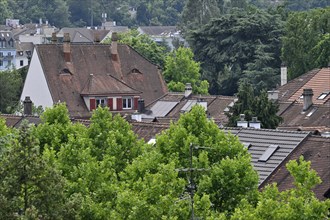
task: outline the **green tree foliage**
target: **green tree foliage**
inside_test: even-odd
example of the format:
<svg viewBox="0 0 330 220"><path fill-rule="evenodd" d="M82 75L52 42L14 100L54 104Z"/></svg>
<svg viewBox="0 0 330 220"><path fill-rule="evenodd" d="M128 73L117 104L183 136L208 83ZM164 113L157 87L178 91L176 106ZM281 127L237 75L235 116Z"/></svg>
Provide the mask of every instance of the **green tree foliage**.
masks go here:
<svg viewBox="0 0 330 220"><path fill-rule="evenodd" d="M198 94L208 94L208 82L205 80L201 80L200 68L200 64L193 59L193 54L190 48L179 47L177 50L175 50L168 55L165 60L165 69L163 73L166 81L168 82L168 86L170 91L183 92L185 88L185 83L192 83L193 93Z"/></svg>
<svg viewBox="0 0 330 220"><path fill-rule="evenodd" d="M55 167L51 151L47 150L42 154L39 149L38 141L33 134L31 127L25 121L20 129L18 138L11 143L11 148L2 155L0 162L0 213L1 219L13 219L20 214L27 216L37 216L44 219L61 219L62 211L65 199L63 191L64 179L59 171Z"/></svg>
<svg viewBox="0 0 330 220"><path fill-rule="evenodd" d="M262 90L259 96L255 96L254 90L251 84L244 80L240 86L237 96L238 100L230 109L229 113L225 113L229 119L228 126L236 127L237 123L240 119L240 114L245 114L245 120L250 121L253 117L257 117L260 122L262 128L271 128L273 129L277 127L282 120L282 118L276 114L278 111L279 105L269 100L266 90Z"/></svg>
<svg viewBox="0 0 330 220"><path fill-rule="evenodd" d="M325 49L329 46L330 20L330 7L327 8L310 10L310 11L290 13L286 24L284 37L283 38L283 43L282 56L288 67L288 75L290 79L292 79L314 68L324 67L327 66L330 61L329 51Z"/></svg>
<svg viewBox="0 0 330 220"><path fill-rule="evenodd" d="M242 204L235 212L231 219L244 219L251 220L274 219L300 219L305 220L316 219L327 219L329 216L330 204L330 200L323 201L319 201L311 190L314 186L320 183L321 181L316 172L310 168L310 162L305 161L301 155L299 161L291 161L287 164L287 168L294 179L294 184L296 188L291 189L281 192L278 191L276 184L268 186L259 194L259 201L256 207L244 201Z"/></svg>
<svg viewBox="0 0 330 220"><path fill-rule="evenodd" d="M303 11L312 9L317 8L324 8L330 6L330 2L326 0L308 0L304 1L296 0L284 0L284 4L285 6L288 10L297 11Z"/></svg>
<svg viewBox="0 0 330 220"><path fill-rule="evenodd" d="M22 79L20 74L18 70L15 69L13 70L0 71L0 112L5 113L12 113L15 108L18 104L22 86Z"/></svg>
<svg viewBox="0 0 330 220"><path fill-rule="evenodd" d="M279 14L271 14L265 11L254 8L250 8L250 10L232 10L232 13L224 15L211 21L200 29L194 32L190 36L190 43L192 47L197 61L201 62L201 66L203 70L202 76L210 83L210 94L216 94L233 95L237 90L239 78L249 78L252 83L261 84L256 86L270 86L269 80L279 73L280 62L280 42L282 22ZM259 82L262 78L266 82Z"/></svg>
<svg viewBox="0 0 330 220"><path fill-rule="evenodd" d="M202 169L194 172L192 178L197 188L194 198L195 206L194 210L196 216L204 218L218 215L219 212L232 211L238 204L241 199L245 198L250 201L255 201L256 195L258 178L250 163L250 156L240 143L238 139L232 135L227 135L222 132L213 121L208 120L204 109L200 106L195 106L189 113L182 115L177 123L171 125L169 129L156 137L156 144L149 148L129 165L121 175L122 179L126 182L125 187L119 194L114 217L121 216L126 219L134 219L138 218L149 219L160 219L166 216L171 219L189 219L191 211L189 194L187 190L192 183L188 181L190 174L185 172L180 172L184 168L190 168L190 149L192 149L192 167ZM198 150L198 146L205 147Z"/></svg>
<svg viewBox="0 0 330 220"><path fill-rule="evenodd" d="M164 67L164 63L166 54L165 55L166 48L162 46L159 45L148 36L144 34L140 34L137 30L132 30L126 33L119 34L119 42L130 46L133 48L143 56L147 59L156 64L162 68ZM111 39L109 38L104 41L104 43L110 43Z"/></svg>

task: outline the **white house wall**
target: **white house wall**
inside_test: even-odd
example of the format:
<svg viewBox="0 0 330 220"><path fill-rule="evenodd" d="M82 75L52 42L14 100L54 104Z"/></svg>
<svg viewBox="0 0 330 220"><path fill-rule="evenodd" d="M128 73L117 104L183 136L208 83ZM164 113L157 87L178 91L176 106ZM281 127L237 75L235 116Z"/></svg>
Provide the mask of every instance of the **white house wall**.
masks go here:
<svg viewBox="0 0 330 220"><path fill-rule="evenodd" d="M45 107L51 107L53 104L53 100L51 96L49 88L47 84L45 76L39 60L38 54L36 51L33 54L28 72L24 86L21 96L21 97L22 102L24 100L26 96L30 96L31 100L34 104L35 106L39 106L40 104L45 110Z"/></svg>

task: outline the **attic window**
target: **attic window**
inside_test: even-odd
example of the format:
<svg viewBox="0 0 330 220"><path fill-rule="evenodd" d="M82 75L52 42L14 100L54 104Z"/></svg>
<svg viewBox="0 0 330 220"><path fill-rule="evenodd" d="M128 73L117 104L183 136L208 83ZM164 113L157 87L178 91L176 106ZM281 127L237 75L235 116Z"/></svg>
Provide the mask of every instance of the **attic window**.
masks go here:
<svg viewBox="0 0 330 220"><path fill-rule="evenodd" d="M324 92L316 99L321 100L323 100L327 97L330 92Z"/></svg>
<svg viewBox="0 0 330 220"><path fill-rule="evenodd" d="M72 74L68 68L65 68L61 70L60 74L63 75L72 75Z"/></svg>
<svg viewBox="0 0 330 220"><path fill-rule="evenodd" d="M268 160L275 152L279 147L278 145L270 145L264 153L259 159L258 161L261 162L267 162Z"/></svg>
<svg viewBox="0 0 330 220"><path fill-rule="evenodd" d="M244 148L248 149L253 145L251 143L243 142Z"/></svg>
<svg viewBox="0 0 330 220"><path fill-rule="evenodd" d="M131 70L131 73L137 73L141 74L141 72L137 69L135 68Z"/></svg>
<svg viewBox="0 0 330 220"><path fill-rule="evenodd" d="M318 107L314 107L306 116L309 117L314 113L316 112L317 108Z"/></svg>

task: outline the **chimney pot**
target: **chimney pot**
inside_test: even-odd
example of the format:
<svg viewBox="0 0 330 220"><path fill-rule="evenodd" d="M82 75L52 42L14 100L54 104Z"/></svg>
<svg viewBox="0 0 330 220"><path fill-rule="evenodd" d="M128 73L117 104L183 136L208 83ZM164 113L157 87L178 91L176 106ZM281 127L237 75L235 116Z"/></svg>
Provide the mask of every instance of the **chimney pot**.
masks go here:
<svg viewBox="0 0 330 220"><path fill-rule="evenodd" d="M285 63L283 62L281 65L281 86L285 85L286 83L287 85L287 67Z"/></svg>
<svg viewBox="0 0 330 220"><path fill-rule="evenodd" d="M23 100L24 110L24 115L32 115L32 102L29 96L26 96L24 102Z"/></svg>
<svg viewBox="0 0 330 220"><path fill-rule="evenodd" d="M243 127L244 128L248 127L248 123L249 122L245 121L245 114L240 114L240 119L241 120L237 121L237 127Z"/></svg>
<svg viewBox="0 0 330 220"><path fill-rule="evenodd" d="M191 83L186 83L185 88L185 98L187 98L191 95L192 91L192 88Z"/></svg>
<svg viewBox="0 0 330 220"><path fill-rule="evenodd" d="M307 89L303 89L303 111L306 111L309 107L313 105L313 100L312 102L313 94L313 90L309 88L305 88Z"/></svg>
<svg viewBox="0 0 330 220"><path fill-rule="evenodd" d="M257 129L260 129L261 127L261 125L260 121L257 120L257 117L252 117L252 121L250 121L249 126L250 127Z"/></svg>
<svg viewBox="0 0 330 220"><path fill-rule="evenodd" d="M70 42L70 34L68 33L64 33L63 42Z"/></svg>

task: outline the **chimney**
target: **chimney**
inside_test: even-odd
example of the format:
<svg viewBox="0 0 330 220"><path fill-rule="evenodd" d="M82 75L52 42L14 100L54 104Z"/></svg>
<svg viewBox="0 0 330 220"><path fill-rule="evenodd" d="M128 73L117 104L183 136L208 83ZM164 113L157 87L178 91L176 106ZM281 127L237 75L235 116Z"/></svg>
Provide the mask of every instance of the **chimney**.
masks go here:
<svg viewBox="0 0 330 220"><path fill-rule="evenodd" d="M185 88L185 98L187 98L191 95L192 91L192 88L191 83L186 83Z"/></svg>
<svg viewBox="0 0 330 220"><path fill-rule="evenodd" d="M313 100L312 102L313 94L313 90L311 89L303 89L303 111L306 111L312 104L313 106Z"/></svg>
<svg viewBox="0 0 330 220"><path fill-rule="evenodd" d="M261 122L257 120L257 117L252 117L252 121L249 122L249 127L255 128L256 129L260 129L261 127Z"/></svg>
<svg viewBox="0 0 330 220"><path fill-rule="evenodd" d="M112 34L111 41L112 39L111 48L111 57L113 61L118 61L118 57L117 42L118 39L117 32L113 32Z"/></svg>
<svg viewBox="0 0 330 220"><path fill-rule="evenodd" d="M237 127L243 127L244 128L248 127L248 123L249 122L245 121L245 114L240 114L240 119L241 120L237 121Z"/></svg>
<svg viewBox="0 0 330 220"><path fill-rule="evenodd" d="M287 67L285 63L282 63L281 66L281 86L285 85L286 83L287 85Z"/></svg>
<svg viewBox="0 0 330 220"><path fill-rule="evenodd" d="M24 110L24 115L32 115L32 102L29 96L26 96L24 102L23 100Z"/></svg>
<svg viewBox="0 0 330 220"><path fill-rule="evenodd" d="M143 113L145 109L145 104L144 99L138 99L138 111L139 113Z"/></svg>
<svg viewBox="0 0 330 220"><path fill-rule="evenodd" d="M57 43L57 37L55 32L53 32L52 35L51 41L53 44Z"/></svg>
<svg viewBox="0 0 330 220"><path fill-rule="evenodd" d="M42 18L39 18L39 24L41 27L42 23Z"/></svg>
<svg viewBox="0 0 330 220"><path fill-rule="evenodd" d="M278 100L279 91L277 90L273 90L271 91L267 91L268 95L268 99L272 101L274 101Z"/></svg>
<svg viewBox="0 0 330 220"><path fill-rule="evenodd" d="M101 39L100 41L100 35L99 31L95 31L94 34L94 43L100 43Z"/></svg>
<svg viewBox="0 0 330 220"><path fill-rule="evenodd" d="M65 62L71 62L71 54L70 41L70 37L69 33L64 33L63 44L63 49Z"/></svg>

